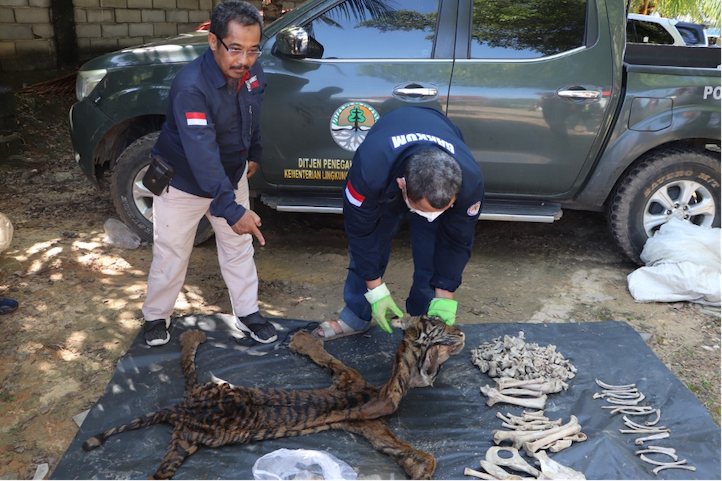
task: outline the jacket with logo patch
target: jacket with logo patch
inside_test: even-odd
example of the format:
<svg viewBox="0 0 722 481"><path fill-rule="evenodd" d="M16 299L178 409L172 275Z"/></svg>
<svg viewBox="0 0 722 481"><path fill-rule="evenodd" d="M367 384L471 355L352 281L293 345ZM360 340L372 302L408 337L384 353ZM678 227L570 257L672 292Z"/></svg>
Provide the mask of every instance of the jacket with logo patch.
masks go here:
<svg viewBox="0 0 722 481"><path fill-rule="evenodd" d="M152 155L159 155L175 167L175 174L171 182L172 186L190 194L213 199L210 206L210 214L225 218L229 225L235 224L245 213L245 208L235 203L235 189L244 171L247 160L260 162L262 155L260 128L260 118L266 81L261 65L257 61L242 81L238 92L230 92L225 77L214 59L212 51L209 47L203 54L181 69L174 79L170 90L167 116L160 135L152 151Z"/></svg>
<svg viewBox="0 0 722 481"><path fill-rule="evenodd" d="M431 280L431 286L453 292L461 285L462 273L470 257L475 227L483 200L484 188L482 173L470 150L464 143L461 131L442 113L426 107L401 107L386 114L372 127L355 154L344 190L344 207L345 225L349 240L349 249L356 266L354 272L365 280L373 280L381 277L382 272L377 225L386 208L396 203L405 204L396 179L404 176L407 158L416 152L433 147L444 149L456 159L462 171L462 184L454 205L433 222L439 223L433 255L435 272Z"/></svg>

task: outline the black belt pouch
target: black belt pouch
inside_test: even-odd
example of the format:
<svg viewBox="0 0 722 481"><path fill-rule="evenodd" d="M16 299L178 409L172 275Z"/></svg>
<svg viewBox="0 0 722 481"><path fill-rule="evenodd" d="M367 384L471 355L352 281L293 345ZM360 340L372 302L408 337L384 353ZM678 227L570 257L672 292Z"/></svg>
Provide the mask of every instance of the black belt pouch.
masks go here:
<svg viewBox="0 0 722 481"><path fill-rule="evenodd" d="M142 180L144 186L154 194L159 196L165 188L169 188L170 183L174 174L174 167L159 156L153 156L147 171Z"/></svg>

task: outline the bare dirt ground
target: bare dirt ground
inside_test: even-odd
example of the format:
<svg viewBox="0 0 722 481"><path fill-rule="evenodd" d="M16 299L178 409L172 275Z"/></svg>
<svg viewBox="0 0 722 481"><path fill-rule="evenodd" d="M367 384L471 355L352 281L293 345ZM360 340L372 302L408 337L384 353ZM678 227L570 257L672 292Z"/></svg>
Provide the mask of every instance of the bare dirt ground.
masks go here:
<svg viewBox="0 0 722 481"><path fill-rule="evenodd" d="M73 97L18 95L18 115L26 145L19 159L0 159L0 210L11 219L16 229L12 246L0 255L0 297L11 297L21 302L18 311L0 317L3 333L0 348L0 479L31 479L40 463L49 463L51 474L78 429L72 417L90 408L102 393L117 363L139 330L148 269L153 254L147 244L134 251L104 245L104 221L116 217L108 192L92 187L75 163L65 121ZM625 262L608 237L602 214L569 212L555 224L479 223L474 252L458 294L460 323L626 321L643 335L652 349L708 409L716 422L720 423L720 312L688 304L637 304L627 291L626 276L636 268ZM318 321L335 317L342 307L342 289L347 261L345 236L341 216L320 216L280 213L259 206L267 245L256 252L263 314L270 316ZM212 240L194 249L186 284L176 306L177 316L193 313L231 313L228 296L218 268ZM402 231L395 244L386 281L398 302L402 303L410 285L412 268L408 233Z"/></svg>

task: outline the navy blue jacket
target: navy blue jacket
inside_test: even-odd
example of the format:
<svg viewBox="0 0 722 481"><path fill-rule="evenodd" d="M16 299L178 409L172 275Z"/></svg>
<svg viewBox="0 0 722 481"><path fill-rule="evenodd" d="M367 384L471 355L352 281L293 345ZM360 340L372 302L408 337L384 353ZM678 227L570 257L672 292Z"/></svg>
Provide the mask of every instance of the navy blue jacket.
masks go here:
<svg viewBox="0 0 722 481"><path fill-rule="evenodd" d="M212 51L209 47L206 52L181 69L171 84L166 121L151 154L160 156L175 166L175 174L171 182L172 186L190 194L213 199L209 209L212 215L225 218L230 226L234 224L245 214L245 208L236 204L234 191L243 173L247 160L260 162L262 154L260 127L261 110L266 81L260 64L256 62L242 82L238 93L229 92L226 79L214 59Z"/></svg>
<svg viewBox="0 0 722 481"><path fill-rule="evenodd" d="M406 161L409 156L421 150L435 147L444 149L454 157L462 170L462 184L454 205L428 226L439 223L436 237L434 257L435 272L431 280L431 286L453 292L461 283L462 273L470 257L475 228L484 194L482 173L472 154L464 143L462 133L445 115L433 109L421 107L402 107L386 114L372 127L356 152L346 182L344 200L345 225L349 241L349 249L356 265L354 272L366 281L381 277L382 272L377 225L385 209L393 203L402 203L407 210L396 179L404 176Z"/></svg>

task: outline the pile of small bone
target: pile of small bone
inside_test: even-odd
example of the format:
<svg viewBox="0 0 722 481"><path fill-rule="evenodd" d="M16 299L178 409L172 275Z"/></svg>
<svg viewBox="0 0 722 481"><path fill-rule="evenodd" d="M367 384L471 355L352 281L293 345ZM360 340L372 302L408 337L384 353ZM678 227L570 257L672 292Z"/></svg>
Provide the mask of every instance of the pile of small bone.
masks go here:
<svg viewBox="0 0 722 481"><path fill-rule="evenodd" d="M556 350L556 346L541 347L537 344L525 342L524 332L520 331L518 337L512 337L505 335L503 339L497 338L490 343L485 343L477 349L472 349L472 363L479 367L481 371L496 379L497 387L483 386L480 391L487 397L487 405L492 406L499 402L507 403L534 409L544 409L548 394L565 390L569 387L565 381L574 377L577 369Z"/></svg>
<svg viewBox="0 0 722 481"><path fill-rule="evenodd" d="M559 379L563 381L573 378L577 369L557 351L555 346L540 347L537 343L525 343L524 332L520 331L518 337L511 337L507 335L503 338L494 338L491 343L484 343L478 348L472 350L472 363L479 367L482 372L487 373L491 378L502 377L513 378L518 380L533 379Z"/></svg>
<svg viewBox="0 0 722 481"><path fill-rule="evenodd" d="M612 405L601 406L605 409L610 409L611 414L623 413L623 419L625 426L630 429L619 429L620 433L646 435L636 439L634 444L645 448L634 452L643 461L658 466L651 471L656 475L661 471L667 469L683 469L696 472L696 467L687 465L687 459L679 461L675 449L649 445L645 447L644 443L649 441L665 439L670 436L671 430L663 426L656 426L661 417L661 410L648 406L637 405L645 399L644 394L636 388L636 384L611 385L595 379L596 383L602 388L602 392L593 394L594 399L603 398ZM662 454L672 458L674 462L662 462L651 459L644 454ZM631 420L626 416L647 416L655 414L654 419L645 421L644 425Z"/></svg>
<svg viewBox="0 0 722 481"><path fill-rule="evenodd" d="M512 431L500 430L491 431L496 445L511 441L511 447L503 446L496 446L489 449L486 454L486 459L479 462L485 473L466 468L463 474L485 479L524 479L517 475L511 474L504 470L502 466L530 474L538 479L586 479L582 473L551 460L545 450L557 452L570 446L573 441L582 441L586 440L576 417L571 416L569 423L562 425L562 420L550 421L542 411L530 412L524 411L521 416L497 413L497 417L503 421L502 425ZM541 469L534 468L523 459L518 451L523 448L526 455L536 459ZM503 457L499 455L500 451L509 452L511 457Z"/></svg>

